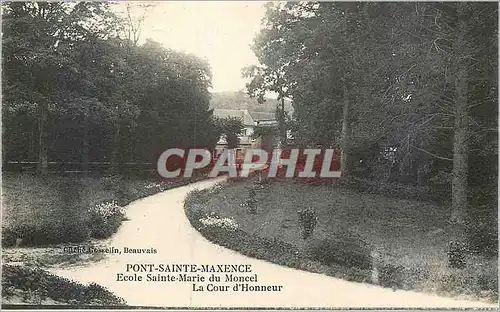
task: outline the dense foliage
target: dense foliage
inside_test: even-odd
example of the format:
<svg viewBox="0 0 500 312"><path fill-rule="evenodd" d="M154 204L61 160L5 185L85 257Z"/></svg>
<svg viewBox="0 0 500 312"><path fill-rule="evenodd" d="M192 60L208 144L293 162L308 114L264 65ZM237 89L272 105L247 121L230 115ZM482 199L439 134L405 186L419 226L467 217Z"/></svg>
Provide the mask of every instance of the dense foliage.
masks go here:
<svg viewBox="0 0 500 312"><path fill-rule="evenodd" d="M244 128L243 121L241 118L229 116L224 118L214 117L214 130L217 136L221 136L226 141L228 148L236 148L238 145L240 140L239 138Z"/></svg>
<svg viewBox="0 0 500 312"><path fill-rule="evenodd" d="M455 3L281 2L268 4L262 30L254 41L253 49L261 65L246 68L243 73L249 80L247 86L249 94L258 98L267 92L276 92L280 98L291 98L294 108L293 121L287 125L293 133L296 145L335 147L341 151L341 165L344 177L354 177L373 180L377 183L396 183L439 190L453 206L453 213L450 218L460 224L469 219L490 219L490 226L496 227L498 154L497 25L497 3Z"/></svg>
<svg viewBox="0 0 500 312"><path fill-rule="evenodd" d="M77 306L125 306L126 304L123 298L118 297L105 288L94 283L87 285L80 284L65 278L62 278L42 269L13 265L2 265L2 298L8 302L11 297L21 297L23 304L37 305L46 304L45 302Z"/></svg>
<svg viewBox="0 0 500 312"><path fill-rule="evenodd" d="M224 92L213 92L210 102L210 107L216 109L247 109L252 112L265 112L274 113L279 103L276 99L266 98L266 101L264 103L260 103L254 98L249 97L248 94L242 91L233 92L231 91ZM288 111L292 110L291 102L288 99L285 103L285 110Z"/></svg>
<svg viewBox="0 0 500 312"><path fill-rule="evenodd" d="M75 162L86 168L89 162L110 162L118 169L123 162L152 162L164 150L169 147L208 146L215 145L217 138L212 130L212 113L209 108L211 77L211 71L208 63L200 58L168 49L150 40L139 46L137 38L127 39L122 30L127 22L116 16L111 9L112 4L97 2L50 2L11 2L2 4L3 14L3 149L4 161L37 161L40 172L46 172L48 161L65 162Z"/></svg>

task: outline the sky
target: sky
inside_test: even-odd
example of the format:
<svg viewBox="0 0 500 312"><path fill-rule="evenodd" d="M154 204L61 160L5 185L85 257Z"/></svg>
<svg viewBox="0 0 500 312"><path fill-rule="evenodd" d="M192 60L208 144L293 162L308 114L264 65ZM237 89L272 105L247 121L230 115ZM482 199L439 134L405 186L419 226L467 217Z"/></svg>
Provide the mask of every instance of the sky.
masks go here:
<svg viewBox="0 0 500 312"><path fill-rule="evenodd" d="M212 92L244 90L245 82L241 75L241 69L246 66L259 63L250 47L260 28L260 23L265 11L264 6L265 2L254 1L250 2L244 1L176 1L174 2L154 2L155 6L150 8L143 23L140 41L150 38L160 43L165 47L187 52L207 59L211 66L213 75ZM134 8L134 14L140 17L142 10Z"/></svg>

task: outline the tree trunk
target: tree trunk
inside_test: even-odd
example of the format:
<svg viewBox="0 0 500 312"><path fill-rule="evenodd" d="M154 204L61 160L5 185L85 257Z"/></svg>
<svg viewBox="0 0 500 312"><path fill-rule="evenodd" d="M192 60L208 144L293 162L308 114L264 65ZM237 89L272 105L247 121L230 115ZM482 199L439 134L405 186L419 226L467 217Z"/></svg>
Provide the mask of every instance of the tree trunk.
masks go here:
<svg viewBox="0 0 500 312"><path fill-rule="evenodd" d="M130 126L129 139L129 149L128 151L129 155L128 159L129 163L133 163L134 161L134 131L135 129L133 125ZM130 176L133 172L132 168L133 168L131 164L129 167L129 174Z"/></svg>
<svg viewBox="0 0 500 312"><path fill-rule="evenodd" d="M279 144L280 148L284 147L286 144L287 139L285 123L285 114L284 107L285 99L282 91L281 93L280 91L278 99L280 102L276 107L276 112L280 114L277 116L278 120Z"/></svg>
<svg viewBox="0 0 500 312"><path fill-rule="evenodd" d="M112 151L110 168L112 173L118 173L119 169L119 162L120 154L119 156L120 146L121 127L120 123L116 123L113 141L113 146Z"/></svg>
<svg viewBox="0 0 500 312"><path fill-rule="evenodd" d="M348 153L349 127L349 121L348 123L349 115L349 108L348 91L345 80L343 80L343 111L342 122L341 145L341 168L342 176L346 176L348 173Z"/></svg>
<svg viewBox="0 0 500 312"><path fill-rule="evenodd" d="M36 130L33 126L32 129L30 132L30 145L27 157L31 162L33 155L36 155Z"/></svg>
<svg viewBox="0 0 500 312"><path fill-rule="evenodd" d="M287 142L287 136L285 122L285 109L284 111L285 103L285 99L283 95L281 95L281 113L280 117L281 119L280 126L280 130L282 146L286 146Z"/></svg>
<svg viewBox="0 0 500 312"><path fill-rule="evenodd" d="M466 29L466 22L461 15L462 5L458 3L459 17L457 35L454 50L456 56L458 56L454 61L456 65L455 74L456 72L455 83L455 114L454 127L453 150L452 192L452 212L451 221L455 223L463 223L466 216L467 210L468 166L468 122L467 99L467 81L468 77L466 60L462 57L466 54L467 45L464 36Z"/></svg>
<svg viewBox="0 0 500 312"><path fill-rule="evenodd" d="M39 149L38 152L38 158L37 173L43 175L47 173L48 169L48 157L47 134L47 128L48 108L48 104L46 101L42 101L39 106L38 121L38 131L39 129L38 144Z"/></svg>
<svg viewBox="0 0 500 312"><path fill-rule="evenodd" d="M89 144L89 131L88 118L88 114L86 113L84 117L84 123L83 144L83 171L87 172L89 169L89 151L90 149Z"/></svg>

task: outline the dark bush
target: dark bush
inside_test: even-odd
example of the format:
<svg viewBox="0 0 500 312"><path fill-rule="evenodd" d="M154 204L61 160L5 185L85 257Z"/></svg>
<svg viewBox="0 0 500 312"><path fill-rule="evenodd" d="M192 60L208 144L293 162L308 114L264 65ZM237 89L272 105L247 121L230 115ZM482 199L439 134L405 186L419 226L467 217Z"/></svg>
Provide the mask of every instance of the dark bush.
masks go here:
<svg viewBox="0 0 500 312"><path fill-rule="evenodd" d="M105 202L93 207L89 210L90 218L89 216L88 227L92 237L100 239L109 237L116 232L124 219L124 215L120 206L114 202Z"/></svg>
<svg viewBox="0 0 500 312"><path fill-rule="evenodd" d="M471 218L466 229L467 241L470 251L474 253L487 255L490 256L498 256L498 221L497 216L492 213L495 209L492 209L486 213L476 210L474 219Z"/></svg>
<svg viewBox="0 0 500 312"><path fill-rule="evenodd" d="M477 277L477 284L478 288L482 291L490 291L495 292L498 297L498 275L489 274L484 272L481 272Z"/></svg>
<svg viewBox="0 0 500 312"><path fill-rule="evenodd" d="M13 229L7 227L2 229L2 246L5 247L10 247L15 245L16 244L16 240L18 237Z"/></svg>
<svg viewBox="0 0 500 312"><path fill-rule="evenodd" d="M60 230L61 235L59 241L63 241L71 243L78 243L82 242L86 240L91 236L91 232L88 226L83 222L77 222L76 220L74 221L65 222L61 225Z"/></svg>
<svg viewBox="0 0 500 312"><path fill-rule="evenodd" d="M113 216L104 222L99 219L94 219L94 221L89 221L91 222L90 227L91 235L93 238L100 239L108 238L109 237L116 233L123 220L123 217L117 216Z"/></svg>
<svg viewBox="0 0 500 312"><path fill-rule="evenodd" d="M327 265L338 265L350 268L355 268L363 270L370 270L372 266L372 260L370 250L365 242L351 233L346 231L337 233L326 239L313 239L307 247L310 256L315 260Z"/></svg>
<svg viewBox="0 0 500 312"><path fill-rule="evenodd" d="M28 241L32 238L35 231L33 225L21 224L14 224L3 228L2 239L5 244L4 246L15 246L18 239Z"/></svg>
<svg viewBox="0 0 500 312"><path fill-rule="evenodd" d="M311 208L306 208L306 209L298 211L299 219L299 224L302 230L302 238L305 239L309 238L313 233L315 227L317 223L317 216L315 211Z"/></svg>
<svg viewBox="0 0 500 312"><path fill-rule="evenodd" d="M468 249L466 244L462 242L452 241L448 244L448 249L447 253L448 257L448 263L449 267L454 268L464 268L466 265L466 257L468 253Z"/></svg>
<svg viewBox="0 0 500 312"><path fill-rule="evenodd" d="M16 240L20 240L20 246L39 246L59 243L64 242L79 243L84 241L89 238L89 231L85 223L77 222L64 222L62 219L50 222L45 222L41 224L23 224L15 225L11 227L5 228L2 234L4 241L8 244L4 246L13 246L16 244Z"/></svg>
<svg viewBox="0 0 500 312"><path fill-rule="evenodd" d="M403 288L403 283L405 279L405 268L401 265L389 263L384 263L378 268L379 274L379 283L381 286L393 288Z"/></svg>
<svg viewBox="0 0 500 312"><path fill-rule="evenodd" d="M257 213L257 207L256 192L252 187L249 191L249 195L246 201L246 205L247 207L249 212L253 214Z"/></svg>
<svg viewBox="0 0 500 312"><path fill-rule="evenodd" d="M197 189L194 189L187 194L184 201L186 206L186 204L198 203L202 203L207 202L209 198L205 195L209 193L209 189L205 189L201 190Z"/></svg>
<svg viewBox="0 0 500 312"><path fill-rule="evenodd" d="M447 295L472 294L492 302L498 302L498 269L494 266L486 266L482 268L474 268L470 267L463 270L452 270L443 272L437 276L433 276L434 286L438 293L442 293Z"/></svg>
<svg viewBox="0 0 500 312"><path fill-rule="evenodd" d="M69 304L80 305L111 305L124 306L126 301L116 296L100 285L95 284L91 284L87 286L59 277L39 268L35 269L23 266L2 265L2 297L7 298L13 295L15 290L19 290L25 292L34 292L42 299L49 298L56 301Z"/></svg>

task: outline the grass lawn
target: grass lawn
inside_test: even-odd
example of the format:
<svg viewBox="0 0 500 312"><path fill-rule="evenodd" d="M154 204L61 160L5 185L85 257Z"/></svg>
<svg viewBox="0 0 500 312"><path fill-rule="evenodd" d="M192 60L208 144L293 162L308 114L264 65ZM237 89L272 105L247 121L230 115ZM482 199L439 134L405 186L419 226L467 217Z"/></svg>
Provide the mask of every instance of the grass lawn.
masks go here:
<svg viewBox="0 0 500 312"><path fill-rule="evenodd" d="M2 179L2 237L3 247L16 245L25 246L37 246L64 243L76 243L84 241L90 238L105 238L110 236L115 232L123 220L117 208L140 198L177 186L188 183L187 179L174 182L161 182L153 177L135 177L87 175L61 175L51 174L45 177L41 177L28 173L21 174L15 173L4 173ZM104 215L92 215L89 209L103 204L102 209L95 211ZM106 221L100 223L96 221L96 217ZM109 214L114 213L111 219L105 210L110 210ZM116 204L106 206L107 202Z"/></svg>
<svg viewBox="0 0 500 312"><path fill-rule="evenodd" d="M186 212L192 223L207 238L243 253L286 265L339 277L350 275L349 279L366 282L372 282L371 269L358 268L356 278L351 275L357 264L340 260L337 264L335 258L339 258L357 248L371 260L375 250L378 254L379 284L388 287L438 293L450 296L494 301L498 299L498 259L477 255L467 257L468 264L466 269L452 269L447 266L447 244L454 236L453 230L447 222L450 211L448 207L440 206L431 203L398 199L369 194L361 194L349 189L328 185L318 186L285 182L275 182L261 187L249 182L229 182L219 191L207 191L186 200ZM209 232L197 219L211 213L222 218L230 218L238 224L238 229L225 236L247 236L256 242L262 239L280 242L301 259L292 260L293 255L276 255L271 252L262 253L246 242L236 246L234 237L225 240L222 235ZM298 211L308 207L314 208L318 220L312 236L304 241L301 235ZM256 213L250 213L247 207L241 205L248 200L250 187L256 190ZM288 257L289 261L283 261L280 257Z"/></svg>

